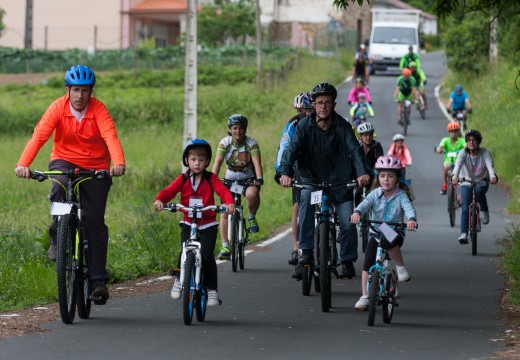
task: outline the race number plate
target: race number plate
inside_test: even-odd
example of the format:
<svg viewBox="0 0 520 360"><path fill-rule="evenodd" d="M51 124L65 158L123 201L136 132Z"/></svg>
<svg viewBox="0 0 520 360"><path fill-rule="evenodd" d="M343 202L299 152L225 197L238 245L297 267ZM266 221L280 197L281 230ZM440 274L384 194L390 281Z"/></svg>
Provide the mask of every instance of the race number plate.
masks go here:
<svg viewBox="0 0 520 360"><path fill-rule="evenodd" d="M320 204L322 200L322 190L318 190L320 191L315 191L311 193L311 205L318 204Z"/></svg>
<svg viewBox="0 0 520 360"><path fill-rule="evenodd" d="M237 183L232 183L231 188L230 186L230 190L232 193L239 194L243 194L244 186L240 185Z"/></svg>
<svg viewBox="0 0 520 360"><path fill-rule="evenodd" d="M457 152L448 152L447 155L447 157L452 158L456 158L457 156Z"/></svg>
<svg viewBox="0 0 520 360"><path fill-rule="evenodd" d="M61 215L70 214L72 206L71 204L67 203L57 202L53 202L51 205L51 212L50 210L51 215Z"/></svg>

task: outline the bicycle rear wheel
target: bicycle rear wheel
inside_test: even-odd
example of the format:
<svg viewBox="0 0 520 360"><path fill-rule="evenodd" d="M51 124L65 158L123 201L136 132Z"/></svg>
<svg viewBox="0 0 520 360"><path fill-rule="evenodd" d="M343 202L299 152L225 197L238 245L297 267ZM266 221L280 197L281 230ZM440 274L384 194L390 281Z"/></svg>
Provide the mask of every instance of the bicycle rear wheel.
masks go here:
<svg viewBox="0 0 520 360"><path fill-rule="evenodd" d="M407 129L410 121L409 116L408 110L405 108L403 112L403 120L402 129L403 135L407 136Z"/></svg>
<svg viewBox="0 0 520 360"><path fill-rule="evenodd" d="M90 315L91 307L91 301L90 297L91 293L88 277L87 255L87 251L85 245L83 245L82 250L78 254L78 262L77 279L76 283L77 287L77 308L79 317L83 319L88 319ZM78 239L79 241L84 239ZM83 242L77 242L81 244Z"/></svg>
<svg viewBox="0 0 520 360"><path fill-rule="evenodd" d="M205 320L206 311L208 298L207 289L203 288L201 291L197 291L195 297L196 315L197 321L202 322Z"/></svg>
<svg viewBox="0 0 520 360"><path fill-rule="evenodd" d="M321 300L321 306L323 312L329 312L331 305L331 296L330 281L331 277L330 275L329 260L330 262L329 253L329 227L330 225L328 221L324 221L319 224L319 252L320 274Z"/></svg>
<svg viewBox="0 0 520 360"><path fill-rule="evenodd" d="M479 213L475 204L471 204L473 205L470 205L470 235L472 246L472 254L474 257L477 253L477 225Z"/></svg>
<svg viewBox="0 0 520 360"><path fill-rule="evenodd" d="M231 222L228 222L228 226L231 226L231 235L229 240L231 249L231 255L232 271L235 272L237 271L238 257L239 256L238 251L238 246L239 224L239 213L235 212L231 219Z"/></svg>
<svg viewBox="0 0 520 360"><path fill-rule="evenodd" d="M385 274L385 291L386 295L382 300L382 314L384 323L390 323L392 319L396 304L395 301L395 286L396 282L395 278L393 274Z"/></svg>
<svg viewBox="0 0 520 360"><path fill-rule="evenodd" d="M308 296L310 295L310 291L312 284L313 273L314 271L313 266L309 264L310 265L305 265L303 266L302 275L302 292L303 296Z"/></svg>
<svg viewBox="0 0 520 360"><path fill-rule="evenodd" d="M196 291L195 288L195 255L193 252L189 251L186 256L186 260L184 266L183 293L183 320L185 325L191 325L192 321L195 304Z"/></svg>
<svg viewBox="0 0 520 360"><path fill-rule="evenodd" d="M76 306L76 282L74 266L74 246L78 229L75 217L69 214L61 216L58 222L57 243L57 250L56 265L57 273L58 295L61 319L66 324L70 324L74 321Z"/></svg>
<svg viewBox="0 0 520 360"><path fill-rule="evenodd" d="M421 94L421 96L419 96L419 111L420 115L423 120L426 119L426 110L424 105L424 101Z"/></svg>
<svg viewBox="0 0 520 360"><path fill-rule="evenodd" d="M367 323L369 327L374 325L375 316L376 312L376 308L379 296L380 278L381 274L379 269L374 269L369 277L369 301L368 321Z"/></svg>
<svg viewBox="0 0 520 360"><path fill-rule="evenodd" d="M457 201L456 198L456 190L455 185L454 187L449 179L447 182L447 189L448 209L450 224L451 228L455 226L456 218L456 207L455 202Z"/></svg>
<svg viewBox="0 0 520 360"><path fill-rule="evenodd" d="M248 238L248 232L246 226L246 220L242 218L242 233L241 240L239 243L239 248L238 246L239 254L239 264L240 270L244 270L245 264L245 245L247 244Z"/></svg>

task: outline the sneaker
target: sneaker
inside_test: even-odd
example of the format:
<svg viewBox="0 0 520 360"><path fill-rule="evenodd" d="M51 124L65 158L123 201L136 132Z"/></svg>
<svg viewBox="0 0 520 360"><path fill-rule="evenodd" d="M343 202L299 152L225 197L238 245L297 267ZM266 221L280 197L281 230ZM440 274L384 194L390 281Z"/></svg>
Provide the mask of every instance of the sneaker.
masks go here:
<svg viewBox="0 0 520 360"><path fill-rule="evenodd" d="M396 266L397 271L398 279L400 282L405 282L410 280L411 278L405 266Z"/></svg>
<svg viewBox="0 0 520 360"><path fill-rule="evenodd" d="M465 233L461 233L461 234L458 239L459 243L462 244L466 244L468 243L467 234Z"/></svg>
<svg viewBox="0 0 520 360"><path fill-rule="evenodd" d="M293 266L297 265L298 261L298 250L293 250L291 253L289 261L288 259L288 264Z"/></svg>
<svg viewBox="0 0 520 360"><path fill-rule="evenodd" d="M97 299L94 300L94 304L99 305L104 305L108 299L109 297L109 293L107 288L104 282L98 282L92 293L92 297Z"/></svg>
<svg viewBox="0 0 520 360"><path fill-rule="evenodd" d="M487 211L482 211L480 212L482 223L484 224L488 224L490 219L489 214L489 212Z"/></svg>
<svg viewBox="0 0 520 360"><path fill-rule="evenodd" d="M230 258L230 250L228 246L222 246L222 248L221 248L218 256L219 260L229 260Z"/></svg>
<svg viewBox="0 0 520 360"><path fill-rule="evenodd" d="M355 269L352 261L348 261L348 262L342 264L341 269L341 271L339 277L342 278L346 278L351 279L356 276Z"/></svg>
<svg viewBox="0 0 520 360"><path fill-rule="evenodd" d="M175 300L177 300L181 298L182 294L182 286L180 281L179 278L175 277L174 283L171 292L171 298Z"/></svg>
<svg viewBox="0 0 520 360"><path fill-rule="evenodd" d="M295 267L292 277L297 280L302 280L303 271L304 265L300 264L297 264Z"/></svg>
<svg viewBox="0 0 520 360"><path fill-rule="evenodd" d="M443 184L440 192L441 195L446 195L447 191L447 184Z"/></svg>
<svg viewBox="0 0 520 360"><path fill-rule="evenodd" d="M219 297L218 292L217 290L209 290L208 293L208 299L207 306L216 306L220 305L220 301Z"/></svg>
<svg viewBox="0 0 520 360"><path fill-rule="evenodd" d="M49 260L52 261L56 261L56 245L51 244L48 249L47 254Z"/></svg>
<svg viewBox="0 0 520 360"><path fill-rule="evenodd" d="M249 218L249 223L250 231L253 233L257 233L259 230L259 226L257 221L256 218L251 218L250 220Z"/></svg>
<svg viewBox="0 0 520 360"><path fill-rule="evenodd" d="M356 302L355 307L355 309L358 311L365 311L368 309L369 305L369 297L365 295L364 295L360 297L360 299Z"/></svg>

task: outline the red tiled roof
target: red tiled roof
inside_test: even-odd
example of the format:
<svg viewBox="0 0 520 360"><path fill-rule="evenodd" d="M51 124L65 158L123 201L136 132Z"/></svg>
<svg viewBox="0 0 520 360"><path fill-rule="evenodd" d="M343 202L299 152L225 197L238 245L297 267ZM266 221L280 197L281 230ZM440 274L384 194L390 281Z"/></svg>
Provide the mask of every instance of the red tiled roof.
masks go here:
<svg viewBox="0 0 520 360"><path fill-rule="evenodd" d="M130 12L187 12L187 0L144 0L131 8Z"/></svg>

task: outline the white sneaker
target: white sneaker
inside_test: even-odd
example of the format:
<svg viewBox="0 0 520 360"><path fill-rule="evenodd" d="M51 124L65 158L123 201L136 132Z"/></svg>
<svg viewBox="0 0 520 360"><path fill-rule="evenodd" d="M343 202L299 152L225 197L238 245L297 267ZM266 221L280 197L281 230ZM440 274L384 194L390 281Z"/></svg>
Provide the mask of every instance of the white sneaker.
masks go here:
<svg viewBox="0 0 520 360"><path fill-rule="evenodd" d="M411 277L410 276L405 266L396 266L397 271L398 279L400 282L404 282L409 281Z"/></svg>
<svg viewBox="0 0 520 360"><path fill-rule="evenodd" d="M465 233L461 233L461 234L458 239L459 243L462 244L467 244L468 242L467 238L467 234Z"/></svg>
<svg viewBox="0 0 520 360"><path fill-rule="evenodd" d="M179 279L176 277L174 281L174 283L173 287L171 291L171 298L175 300L177 300L181 298L182 292L182 286Z"/></svg>
<svg viewBox="0 0 520 360"><path fill-rule="evenodd" d="M490 213L486 211L482 211L480 212L482 223L484 224L488 224L490 219L489 214Z"/></svg>
<svg viewBox="0 0 520 360"><path fill-rule="evenodd" d="M364 295L360 297L360 299L356 302L355 307L355 309L358 311L365 311L368 309L369 305L369 297L365 295Z"/></svg>
<svg viewBox="0 0 520 360"><path fill-rule="evenodd" d="M216 306L220 305L220 301L219 296L217 290L209 290L208 293L208 299L207 306Z"/></svg>

